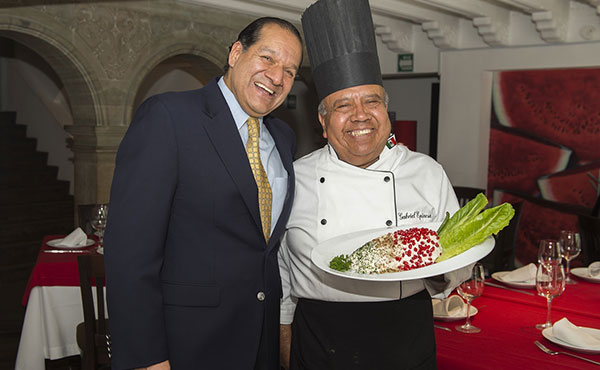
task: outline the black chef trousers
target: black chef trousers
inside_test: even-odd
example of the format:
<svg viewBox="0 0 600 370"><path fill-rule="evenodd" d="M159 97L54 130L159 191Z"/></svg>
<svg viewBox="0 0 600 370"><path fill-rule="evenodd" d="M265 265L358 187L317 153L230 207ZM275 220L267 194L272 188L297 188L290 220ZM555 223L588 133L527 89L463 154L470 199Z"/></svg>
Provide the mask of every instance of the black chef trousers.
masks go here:
<svg viewBox="0 0 600 370"><path fill-rule="evenodd" d="M380 302L330 302L307 299L299 299L292 326L291 370L365 370L436 369L436 349L431 298L426 290L404 299Z"/></svg>

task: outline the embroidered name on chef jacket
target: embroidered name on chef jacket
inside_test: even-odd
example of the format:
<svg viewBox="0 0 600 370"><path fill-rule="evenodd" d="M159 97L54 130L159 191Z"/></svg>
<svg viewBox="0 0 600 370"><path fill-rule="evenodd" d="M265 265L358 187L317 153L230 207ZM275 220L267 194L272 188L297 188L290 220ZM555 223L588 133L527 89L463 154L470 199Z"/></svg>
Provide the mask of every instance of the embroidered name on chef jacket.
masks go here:
<svg viewBox="0 0 600 370"><path fill-rule="evenodd" d="M422 220L429 219L430 221L433 217L434 216L430 213L425 213L417 210L417 211L398 212L399 221L400 220L415 219Z"/></svg>

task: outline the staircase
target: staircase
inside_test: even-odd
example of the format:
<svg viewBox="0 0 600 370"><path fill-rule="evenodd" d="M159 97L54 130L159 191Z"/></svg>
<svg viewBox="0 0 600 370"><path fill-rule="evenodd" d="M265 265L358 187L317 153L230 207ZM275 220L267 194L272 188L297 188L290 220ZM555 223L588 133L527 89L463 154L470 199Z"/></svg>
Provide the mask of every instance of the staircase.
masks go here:
<svg viewBox="0 0 600 370"><path fill-rule="evenodd" d="M74 199L69 193L69 182L57 180L57 167L47 166L47 153L36 152L36 139L26 138L26 126L16 124L16 112L0 112L0 291L2 295L0 309L0 369L13 369L25 309L21 304L22 295L39 250L43 236L49 234L66 234L72 231L74 226Z"/></svg>

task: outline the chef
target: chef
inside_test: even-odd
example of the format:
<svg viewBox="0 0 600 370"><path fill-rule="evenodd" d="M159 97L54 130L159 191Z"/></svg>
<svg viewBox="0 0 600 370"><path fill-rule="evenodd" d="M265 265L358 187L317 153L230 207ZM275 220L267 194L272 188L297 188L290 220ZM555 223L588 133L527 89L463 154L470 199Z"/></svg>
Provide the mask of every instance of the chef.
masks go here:
<svg viewBox="0 0 600 370"><path fill-rule="evenodd" d="M467 278L470 270L466 268L432 278L406 281L366 281L335 276L321 271L311 261L311 253L318 244L341 235L374 229L404 226L440 225L447 212L454 213L459 207L451 185L442 167L428 156L411 151L390 137L391 126L387 111L388 97L383 87L368 0L319 0L306 10L302 18L303 30L320 103L318 116L328 145L294 162L296 185L295 200L279 254L283 288L281 311L281 336L282 366L294 369L436 369L436 356L431 295L447 296L459 283Z"/></svg>

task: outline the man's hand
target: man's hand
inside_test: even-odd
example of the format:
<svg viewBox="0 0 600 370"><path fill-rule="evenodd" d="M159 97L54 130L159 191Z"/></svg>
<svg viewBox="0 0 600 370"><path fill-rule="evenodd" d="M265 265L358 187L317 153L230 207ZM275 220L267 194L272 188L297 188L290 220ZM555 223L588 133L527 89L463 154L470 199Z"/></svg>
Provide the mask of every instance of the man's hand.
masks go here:
<svg viewBox="0 0 600 370"><path fill-rule="evenodd" d="M170 370L170 364L168 360L166 361L149 366L149 367L135 369L138 370Z"/></svg>
<svg viewBox="0 0 600 370"><path fill-rule="evenodd" d="M292 328L290 324L280 324L280 364L284 370L288 370L290 363L291 337Z"/></svg>

